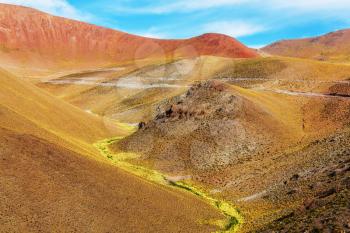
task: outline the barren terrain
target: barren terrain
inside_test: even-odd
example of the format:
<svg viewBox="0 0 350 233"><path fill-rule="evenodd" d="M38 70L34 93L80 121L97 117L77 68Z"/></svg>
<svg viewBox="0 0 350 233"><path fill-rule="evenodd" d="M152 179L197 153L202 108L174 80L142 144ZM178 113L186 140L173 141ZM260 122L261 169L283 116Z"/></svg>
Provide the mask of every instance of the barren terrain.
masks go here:
<svg viewBox="0 0 350 233"><path fill-rule="evenodd" d="M349 180L350 170L350 101L349 30L342 30L315 38L277 42L258 51L249 48L229 36L211 33L183 40L164 40L141 37L110 29L50 15L30 8L0 4L0 232L228 232L350 232Z"/></svg>
<svg viewBox="0 0 350 233"><path fill-rule="evenodd" d="M348 63L350 60L349 54L350 50L350 29L344 29L333 32L320 36L311 38L288 40L284 40L276 42L261 49L264 52L270 54L281 56L304 58L315 59L315 60Z"/></svg>

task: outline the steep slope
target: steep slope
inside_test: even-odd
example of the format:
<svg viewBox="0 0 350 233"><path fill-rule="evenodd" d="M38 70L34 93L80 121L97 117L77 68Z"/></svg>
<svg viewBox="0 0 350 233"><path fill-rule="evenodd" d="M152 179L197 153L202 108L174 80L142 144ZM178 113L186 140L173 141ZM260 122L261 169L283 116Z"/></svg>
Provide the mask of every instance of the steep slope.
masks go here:
<svg viewBox="0 0 350 233"><path fill-rule="evenodd" d="M29 133L50 141L55 141L59 138L67 144L74 145L79 145L81 149L91 150L90 144L98 140L117 134L122 134L126 133L114 122L87 113L73 106L55 98L25 80L22 80L2 70L0 72L0 105L2 112L0 120L2 126L20 133Z"/></svg>
<svg viewBox="0 0 350 233"><path fill-rule="evenodd" d="M109 165L107 161L93 150L92 143L103 138L118 135L124 135L128 132L113 122L110 123L80 110L49 95L31 84L1 70L0 80L0 231L7 232L48 232L57 231L72 232L76 231L81 232L213 232L217 228L200 223L223 217L212 208L192 195L165 188L146 182Z"/></svg>
<svg viewBox="0 0 350 233"><path fill-rule="evenodd" d="M171 59L179 57L194 57L202 55L210 55L237 58L245 58L258 56L256 52L246 47L236 40L228 36L217 34L207 34L194 38L182 40L161 40L141 37L85 23L49 15L30 8L0 4L0 36L1 60L10 68L17 65L13 71L27 69L31 72L42 73L49 72L45 69L68 68L74 68L91 66L93 67L124 62L132 62L139 59Z"/></svg>
<svg viewBox="0 0 350 233"><path fill-rule="evenodd" d="M281 217L267 226L264 226L265 230L259 230L259 232L346 232L350 231L349 218L350 220L350 208L349 204L350 192L350 151L349 147L350 143L350 132L348 128L344 132L338 133L314 142L299 151L292 153L292 156L296 156L300 158L309 158L314 154L313 158L296 170L294 175L287 179L281 184L276 186L267 199L279 199L279 202L285 202L289 199L301 199L301 204L294 209L288 211Z"/></svg>
<svg viewBox="0 0 350 233"><path fill-rule="evenodd" d="M282 56L296 57L303 58L308 58L320 60L339 61L350 62L350 29L344 29L346 30L341 30L317 37L302 39L288 40L284 40L274 43L263 48L262 51L270 54Z"/></svg>

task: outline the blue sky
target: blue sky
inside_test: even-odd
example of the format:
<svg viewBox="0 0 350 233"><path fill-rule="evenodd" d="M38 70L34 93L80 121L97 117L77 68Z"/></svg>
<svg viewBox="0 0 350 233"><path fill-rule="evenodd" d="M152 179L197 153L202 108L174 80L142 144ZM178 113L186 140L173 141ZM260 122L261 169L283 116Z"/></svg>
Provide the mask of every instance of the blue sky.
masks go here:
<svg viewBox="0 0 350 233"><path fill-rule="evenodd" d="M80 20L103 26L149 37L164 38L188 38L208 32L214 32L226 34L237 38L244 43L252 47L259 47L281 39L310 37L345 28L350 28L350 18L348 14L350 10L350 0L228 0L175 0L171 1L161 0L101 0L97 1L77 0L0 0L0 2L30 6L52 14Z"/></svg>

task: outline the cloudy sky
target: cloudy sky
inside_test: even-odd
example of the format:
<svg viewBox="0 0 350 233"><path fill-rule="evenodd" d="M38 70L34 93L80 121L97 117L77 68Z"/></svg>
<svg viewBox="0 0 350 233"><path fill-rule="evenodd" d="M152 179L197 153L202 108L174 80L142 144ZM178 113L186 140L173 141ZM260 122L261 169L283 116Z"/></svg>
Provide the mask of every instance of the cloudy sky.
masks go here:
<svg viewBox="0 0 350 233"><path fill-rule="evenodd" d="M209 32L223 33L237 38L244 43L253 47L259 47L281 39L308 37L315 36L339 29L350 28L350 18L348 14L350 10L350 0L220 0L103 0L96 1L80 0L0 0L0 2L22 5L33 7L52 14L80 20L140 35L159 38L186 38Z"/></svg>

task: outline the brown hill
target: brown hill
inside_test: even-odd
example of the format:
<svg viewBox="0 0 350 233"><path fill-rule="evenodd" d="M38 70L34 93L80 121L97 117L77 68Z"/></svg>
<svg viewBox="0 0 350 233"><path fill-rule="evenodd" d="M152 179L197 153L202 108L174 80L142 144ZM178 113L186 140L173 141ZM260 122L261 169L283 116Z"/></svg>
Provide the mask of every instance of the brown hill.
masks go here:
<svg viewBox="0 0 350 233"><path fill-rule="evenodd" d="M253 157L263 151L277 151L286 146L297 142L303 135L301 124L298 113L291 104L287 109L285 103L270 95L263 95L259 96L255 93L241 88L235 87L216 81L208 81L203 83L199 83L191 87L187 93L173 98L160 104L157 109L158 113L154 120L147 122L146 126L134 134L128 137L115 146L115 150L135 151L142 154L160 169L171 174L188 173L197 175L198 180L204 180L209 171L219 171L248 157ZM223 180L213 180L209 183L218 186L222 185Z"/></svg>
<svg viewBox="0 0 350 233"><path fill-rule="evenodd" d="M349 200L350 196L350 159L349 161L350 151L349 147L350 141L350 134L349 129L345 129L344 132L334 134L328 137L315 141L301 150L290 154L287 159L294 157L302 158L303 164L300 168L294 167L294 174L273 189L271 194L265 198L271 202L274 198L276 203L286 203L293 199L302 199L301 203L293 210L286 211L283 216L264 227L264 229L257 232L348 232L350 228L349 222L350 216Z"/></svg>
<svg viewBox="0 0 350 233"><path fill-rule="evenodd" d="M80 66L95 66L108 65L123 62L129 62L138 59L159 59L183 57L193 57L203 55L210 55L237 58L246 58L258 56L256 52L248 48L233 38L219 34L205 34L201 36L182 40L164 40L147 38L133 35L122 32L68 19L53 16L30 8L4 4L0 4L0 42L1 58L3 65L16 66L15 70L21 68L32 68L29 66L34 65L34 69L30 71L43 72L48 68L52 69L60 67L77 68Z"/></svg>
<svg viewBox="0 0 350 233"><path fill-rule="evenodd" d="M301 39L289 40L284 40L274 43L263 48L262 50L267 53L275 55L284 56L304 58L309 58L321 60L348 61L350 61L350 29L344 29L346 30L341 30L317 37Z"/></svg>
<svg viewBox="0 0 350 233"><path fill-rule="evenodd" d="M115 127L98 117L85 112L49 95L31 84L1 70L0 78L0 232L50 232L55 231L76 232L209 232L214 231L215 227L199 224L205 220L216 219L221 216L205 203L189 194L178 192L146 182L109 165L92 148L91 143L102 138L125 134L122 128Z"/></svg>

